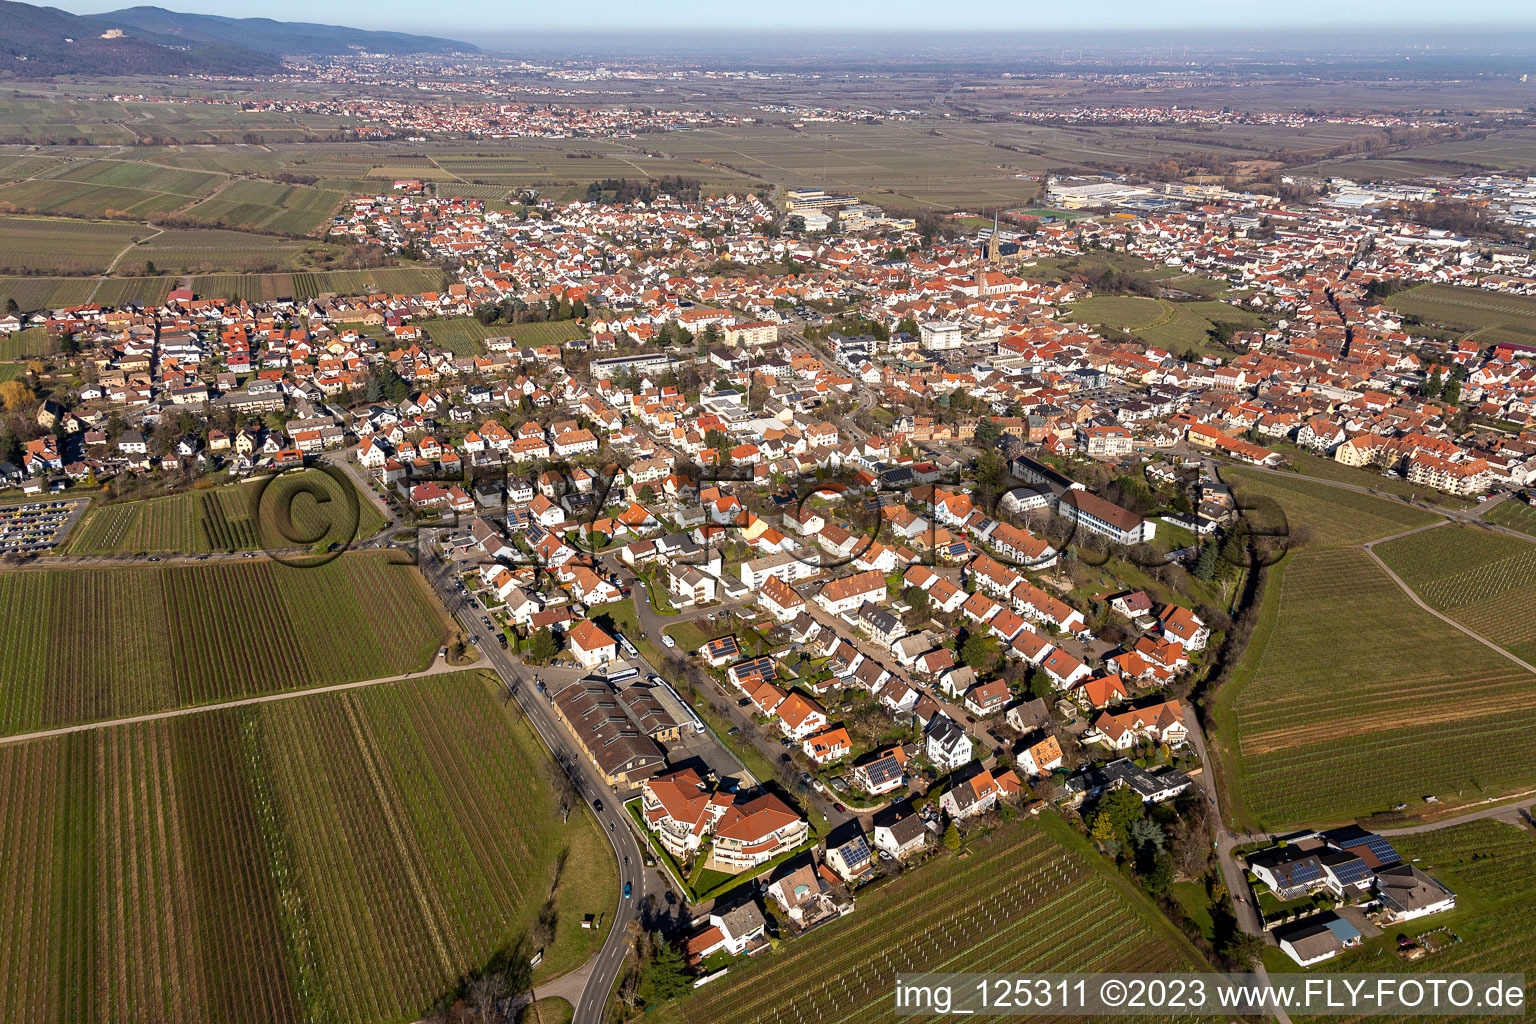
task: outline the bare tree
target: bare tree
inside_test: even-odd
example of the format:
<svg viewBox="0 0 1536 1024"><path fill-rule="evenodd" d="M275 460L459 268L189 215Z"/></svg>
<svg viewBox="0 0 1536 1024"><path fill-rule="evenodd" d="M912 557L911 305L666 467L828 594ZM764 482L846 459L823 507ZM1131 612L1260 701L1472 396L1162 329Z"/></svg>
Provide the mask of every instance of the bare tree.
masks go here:
<svg viewBox="0 0 1536 1024"><path fill-rule="evenodd" d="M578 803L580 795L568 769L563 755L557 755L557 760L546 764L547 774L554 789L558 808L562 823L567 822L569 815Z"/></svg>
<svg viewBox="0 0 1536 1024"><path fill-rule="evenodd" d="M497 1005L508 996L506 979L500 973L486 973L476 977L470 982L467 993L468 1001L482 1022L500 1022L505 1019Z"/></svg>

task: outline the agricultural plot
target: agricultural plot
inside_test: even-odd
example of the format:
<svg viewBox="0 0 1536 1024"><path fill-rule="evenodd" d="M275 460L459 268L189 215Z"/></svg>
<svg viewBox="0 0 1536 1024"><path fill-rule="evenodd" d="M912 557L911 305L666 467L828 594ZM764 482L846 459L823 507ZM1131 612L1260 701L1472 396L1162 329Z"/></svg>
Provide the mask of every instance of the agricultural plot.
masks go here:
<svg viewBox="0 0 1536 1024"><path fill-rule="evenodd" d="M1536 663L1536 617L1530 613L1536 606L1536 543L1474 527L1454 524L1400 538L1375 548L1377 554L1428 604L1528 662Z"/></svg>
<svg viewBox="0 0 1536 1024"><path fill-rule="evenodd" d="M1243 503L1275 502L1283 510L1285 522L1294 541L1316 546L1344 546L1357 545L1435 522L1434 514L1388 498L1366 495L1299 476L1281 476L1234 468L1223 472L1223 476ZM1254 516L1267 521L1272 518L1265 508L1258 508Z"/></svg>
<svg viewBox="0 0 1536 1024"><path fill-rule="evenodd" d="M492 329L491 336L502 335L510 335L521 345L536 346L559 344L586 337L586 328L574 320L568 320L497 327Z"/></svg>
<svg viewBox="0 0 1536 1024"><path fill-rule="evenodd" d="M1422 973L1527 972L1527 1003L1536 996L1536 979L1529 975L1531 945L1536 939L1536 840L1529 831L1498 821L1480 821L1419 835L1392 838L1393 845L1401 855L1457 893L1457 909L1396 927L1323 965L1323 970L1345 972L1404 972ZM1408 962L1394 954L1395 938L1399 930L1413 936L1435 931L1435 937L1460 940L1416 962Z"/></svg>
<svg viewBox="0 0 1536 1024"><path fill-rule="evenodd" d="M385 524L376 507L352 487L359 515L355 531L345 516L338 518L337 511L350 504L334 477L319 471L279 475L266 492L261 480L91 508L72 531L67 552L77 555L150 554L169 553L195 554L345 543L376 534Z"/></svg>
<svg viewBox="0 0 1536 1024"><path fill-rule="evenodd" d="M130 303L146 305L157 305L164 302L173 288L181 286L178 278L164 277L112 277L101 280L92 297L93 301L104 306L118 306Z"/></svg>
<svg viewBox="0 0 1536 1024"><path fill-rule="evenodd" d="M1536 342L1536 297L1500 293L1478 289L1435 284L1416 287L1393 296L1386 302L1400 313L1416 316L1424 321L1466 332L1478 332L1479 340Z"/></svg>
<svg viewBox="0 0 1536 1024"><path fill-rule="evenodd" d="M347 554L322 566L299 569L264 560L193 565L14 572L0 575L0 734L11 734L312 686L394 675L426 666L446 630L442 617L418 572L377 552Z"/></svg>
<svg viewBox="0 0 1536 1024"><path fill-rule="evenodd" d="M1267 828L1347 820L1434 794L1448 805L1500 794L1536 780L1536 763L1528 755L1528 735L1536 725L1529 673L1419 608L1363 551L1352 548L1324 548L1292 553L1270 580L1259 623L1240 672L1222 693L1219 713L1222 744L1234 758L1239 793L1252 820Z"/></svg>
<svg viewBox="0 0 1536 1024"><path fill-rule="evenodd" d="M118 253L137 239L153 232L142 226L109 222L93 222L68 219L0 216L0 273L35 271L84 274L104 271Z"/></svg>
<svg viewBox="0 0 1536 1024"><path fill-rule="evenodd" d="M145 220L187 206L213 191L224 176L130 161L104 160L76 161L70 160L42 173L47 175L0 185L0 200L26 211L84 217L118 216Z"/></svg>
<svg viewBox="0 0 1536 1024"><path fill-rule="evenodd" d="M344 197L343 193L304 186L245 179L232 181L217 194L185 211L187 216L218 227L265 231L294 236L307 235L328 220Z"/></svg>
<svg viewBox="0 0 1536 1024"><path fill-rule="evenodd" d="M585 913L607 918L616 901L616 869L595 822L583 808L562 825L544 777L548 755L527 723L501 708L482 672L446 676L122 726L0 747L0 813L16 825L0 837L0 1019L75 1024L140 1020L253 1024L323 1021L391 1022L416 1019L463 974L501 955L528 955L525 933L548 898L560 909L544 960L560 971L576 965L601 942L603 931L580 928Z"/></svg>
<svg viewBox="0 0 1536 1024"><path fill-rule="evenodd" d="M45 277L11 277L0 279L0 304L13 298L23 312L31 312L85 303L98 283L97 279L84 277L49 278Z"/></svg>
<svg viewBox="0 0 1536 1024"><path fill-rule="evenodd" d="M1507 499L1495 506L1483 516L1489 521L1536 537L1536 508L1517 499Z"/></svg>
<svg viewBox="0 0 1536 1024"><path fill-rule="evenodd" d="M146 261L153 262L160 273L206 273L212 271L255 272L274 271L293 266L298 257L314 244L237 231L210 229L175 229L156 235L134 249L119 269L138 268Z"/></svg>
<svg viewBox="0 0 1536 1024"><path fill-rule="evenodd" d="M687 1024L776 1024L898 1021L892 994L897 973L956 970L984 972L1010 970L1156 971L1197 969L1198 955L1128 886L1107 874L1075 836L1066 837L1058 821L1007 827L973 844L964 860L942 859L860 893L858 912L791 942L784 950L732 966L729 974L662 1012Z"/></svg>

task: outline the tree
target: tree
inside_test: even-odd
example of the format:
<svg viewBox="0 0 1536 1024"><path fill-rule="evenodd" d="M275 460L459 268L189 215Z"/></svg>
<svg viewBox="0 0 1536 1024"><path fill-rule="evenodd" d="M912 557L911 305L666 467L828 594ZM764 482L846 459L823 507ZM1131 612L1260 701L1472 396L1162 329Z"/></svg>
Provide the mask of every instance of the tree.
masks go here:
<svg viewBox="0 0 1536 1024"><path fill-rule="evenodd" d="M1214 579L1219 569L1219 552L1216 545L1208 543L1202 546L1194 571L1194 575L1201 580L1208 581Z"/></svg>
<svg viewBox="0 0 1536 1024"><path fill-rule="evenodd" d="M14 411L30 407L36 400L36 396L32 391L19 381L11 380L0 384L0 402L6 411Z"/></svg>
<svg viewBox="0 0 1536 1024"><path fill-rule="evenodd" d="M468 1002L475 1010L480 1020L488 1022L501 1020L502 1016L495 1005L508 995L505 978L497 973L485 973L474 978L470 983L466 994Z"/></svg>
<svg viewBox="0 0 1536 1024"><path fill-rule="evenodd" d="M531 639L527 651L528 657L536 663L546 663L559 653L560 647L555 640L551 631L547 628L539 630Z"/></svg>
<svg viewBox="0 0 1536 1024"><path fill-rule="evenodd" d="M1055 691L1054 685L1048 676L1043 672L1036 671L1031 674L1029 684L1029 691L1032 697L1042 699L1047 699L1053 695Z"/></svg>
<svg viewBox="0 0 1536 1024"><path fill-rule="evenodd" d="M961 839L957 827L953 821L948 823L942 841L944 846L951 851L958 850L961 844Z"/></svg>
<svg viewBox="0 0 1536 1024"><path fill-rule="evenodd" d="M990 665L992 658L992 652L987 645L985 635L980 633L973 633L968 635L961 648L961 659L962 663L974 669L980 670Z"/></svg>
<svg viewBox="0 0 1536 1024"><path fill-rule="evenodd" d="M1454 379L1445 384L1441 393L1441 398L1446 404L1453 405L1459 404L1461 389L1461 384L1458 380Z"/></svg>
<svg viewBox="0 0 1536 1024"><path fill-rule="evenodd" d="M1440 396L1444 386L1441 368L1437 365L1434 369L1424 388L1424 396L1427 398L1435 398Z"/></svg>
<svg viewBox="0 0 1536 1024"><path fill-rule="evenodd" d="M1263 957L1264 943L1261 937L1235 930L1218 948L1218 953L1230 969L1244 971L1249 969Z"/></svg>
<svg viewBox="0 0 1536 1024"><path fill-rule="evenodd" d="M546 762L546 771L555 793L562 824L567 823L569 814L579 801L579 794L565 763L563 755L558 762Z"/></svg>

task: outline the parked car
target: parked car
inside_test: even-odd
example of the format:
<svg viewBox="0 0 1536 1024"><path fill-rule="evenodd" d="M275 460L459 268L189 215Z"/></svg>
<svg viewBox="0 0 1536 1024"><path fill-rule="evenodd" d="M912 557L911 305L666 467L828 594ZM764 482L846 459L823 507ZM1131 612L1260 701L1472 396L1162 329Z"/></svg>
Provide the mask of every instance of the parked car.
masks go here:
<svg viewBox="0 0 1536 1024"><path fill-rule="evenodd" d="M662 641L664 645L669 648L676 648L676 640L669 635L662 635Z"/></svg>

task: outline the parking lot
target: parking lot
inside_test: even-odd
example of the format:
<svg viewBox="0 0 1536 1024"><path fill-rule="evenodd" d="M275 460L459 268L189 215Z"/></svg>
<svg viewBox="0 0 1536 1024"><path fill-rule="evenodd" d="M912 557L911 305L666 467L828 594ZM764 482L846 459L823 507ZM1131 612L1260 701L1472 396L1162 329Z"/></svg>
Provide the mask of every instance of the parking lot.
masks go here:
<svg viewBox="0 0 1536 1024"><path fill-rule="evenodd" d="M62 542L88 503L88 499L46 500L0 506L0 553L38 553L50 550Z"/></svg>

